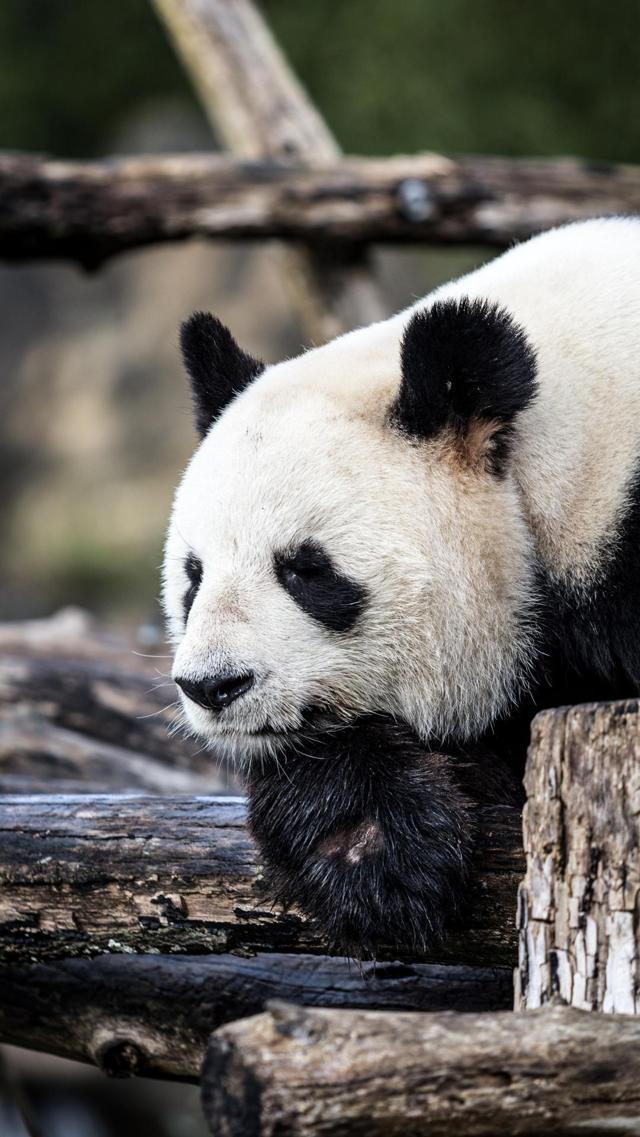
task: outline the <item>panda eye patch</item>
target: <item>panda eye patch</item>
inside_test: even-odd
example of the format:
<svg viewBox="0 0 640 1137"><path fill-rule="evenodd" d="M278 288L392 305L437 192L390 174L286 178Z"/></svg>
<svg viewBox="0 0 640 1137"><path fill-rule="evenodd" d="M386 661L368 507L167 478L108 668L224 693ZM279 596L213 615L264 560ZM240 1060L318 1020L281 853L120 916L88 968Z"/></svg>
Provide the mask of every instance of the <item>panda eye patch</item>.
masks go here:
<svg viewBox="0 0 640 1137"><path fill-rule="evenodd" d="M187 578L189 582L189 586L183 597L183 605L185 624L202 580L203 570L202 564L198 557L193 553L189 553L184 562L184 567Z"/></svg>
<svg viewBox="0 0 640 1137"><path fill-rule="evenodd" d="M281 564L283 572L305 579L311 579L333 574L334 570L331 562L326 553L320 548L308 542L298 548L295 553L282 559Z"/></svg>
<svg viewBox="0 0 640 1137"><path fill-rule="evenodd" d="M364 587L339 572L324 549L314 541L306 541L294 551L275 555L275 570L277 578L282 587L305 613L332 631L347 631L352 628L366 604L367 595Z"/></svg>

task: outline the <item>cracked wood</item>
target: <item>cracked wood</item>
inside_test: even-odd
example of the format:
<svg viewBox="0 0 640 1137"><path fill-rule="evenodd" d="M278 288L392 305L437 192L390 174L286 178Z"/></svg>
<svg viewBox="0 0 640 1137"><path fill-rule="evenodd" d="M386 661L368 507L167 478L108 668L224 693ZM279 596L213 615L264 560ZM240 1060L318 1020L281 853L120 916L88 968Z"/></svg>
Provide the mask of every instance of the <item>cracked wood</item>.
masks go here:
<svg viewBox="0 0 640 1137"><path fill-rule="evenodd" d="M631 1014L640 1014L640 714L638 701L586 705L546 711L535 718L525 780L527 799L524 816L524 837L528 871L519 891L520 962L516 975L516 1007L533 1008L554 999L585 1009Z"/></svg>

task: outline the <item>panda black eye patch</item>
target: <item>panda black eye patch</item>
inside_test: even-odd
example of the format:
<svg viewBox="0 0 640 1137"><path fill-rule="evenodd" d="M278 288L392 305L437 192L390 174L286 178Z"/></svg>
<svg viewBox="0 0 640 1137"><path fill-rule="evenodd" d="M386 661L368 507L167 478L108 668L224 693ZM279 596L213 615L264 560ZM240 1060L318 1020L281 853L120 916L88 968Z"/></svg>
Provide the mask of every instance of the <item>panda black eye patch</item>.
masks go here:
<svg viewBox="0 0 640 1137"><path fill-rule="evenodd" d="M367 593L365 588L339 572L324 549L314 541L306 541L294 551L278 554L274 558L276 576L282 587L306 614L330 630L340 632L350 631L366 605Z"/></svg>
<svg viewBox="0 0 640 1137"><path fill-rule="evenodd" d="M203 570L202 564L198 557L193 553L189 553L185 560L184 565L185 572L189 582L189 586L183 597L183 607L185 624L202 580Z"/></svg>

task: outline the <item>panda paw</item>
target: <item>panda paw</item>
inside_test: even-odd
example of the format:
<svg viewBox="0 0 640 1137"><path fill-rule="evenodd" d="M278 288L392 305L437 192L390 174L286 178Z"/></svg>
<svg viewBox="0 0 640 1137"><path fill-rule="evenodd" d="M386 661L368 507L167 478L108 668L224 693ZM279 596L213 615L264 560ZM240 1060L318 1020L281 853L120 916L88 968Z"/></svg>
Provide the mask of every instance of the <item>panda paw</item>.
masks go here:
<svg viewBox="0 0 640 1137"><path fill-rule="evenodd" d="M316 922L333 949L358 958L374 957L394 949L423 955L439 942L464 905L474 840L474 809L455 775L457 760L428 750L406 729L386 719L376 717L305 739L303 754L293 750L250 774L248 782L250 826L259 847L272 894L286 906L295 906Z"/></svg>

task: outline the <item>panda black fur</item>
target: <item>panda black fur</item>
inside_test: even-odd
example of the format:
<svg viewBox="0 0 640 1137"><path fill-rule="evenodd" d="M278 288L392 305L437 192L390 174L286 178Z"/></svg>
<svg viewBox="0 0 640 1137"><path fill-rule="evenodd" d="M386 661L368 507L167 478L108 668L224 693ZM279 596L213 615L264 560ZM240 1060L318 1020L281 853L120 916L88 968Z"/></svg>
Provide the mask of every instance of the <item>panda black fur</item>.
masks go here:
<svg viewBox="0 0 640 1137"><path fill-rule="evenodd" d="M379 956L381 951L399 947L414 954L426 953L464 912L479 816L486 805L519 804L521 795L517 779L493 754L440 753L425 746L405 727L386 718L373 716L327 731L309 732L303 748L285 747L276 762L254 762L247 775L250 826L259 845L271 895L288 907L295 906L318 923L330 945L352 956Z"/></svg>
<svg viewBox="0 0 640 1137"><path fill-rule="evenodd" d="M395 816L398 835L407 832L401 753L390 721L404 723L407 761L434 770L430 748L486 747L521 762L531 714L546 705L639 694L640 669L640 220L609 218L568 226L525 243L383 323L361 329L286 363L267 368L240 350L224 326L202 313L185 324L181 339L203 440L179 486L166 545L164 598L185 714L191 728L241 761L277 758L295 771L290 800L323 799L305 755L325 746L339 791L326 794L325 826L341 824L339 796L374 784L364 770L368 749L384 817ZM441 899L458 871L426 856L426 839L413 854L417 872L435 879L423 896L436 930ZM453 794L448 829L466 865L471 807ZM425 796L424 833L443 831ZM273 848L282 848L283 828L274 821ZM307 906L313 907L313 873L304 886ZM354 734L342 750L336 723ZM260 779L251 764L254 798ZM393 846L408 857L403 836ZM382 923L384 903L372 906ZM292 849L305 834L292 832ZM464 865L456 889L463 894Z"/></svg>

